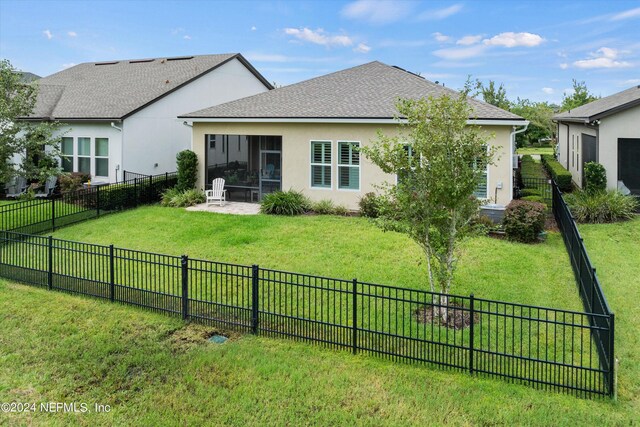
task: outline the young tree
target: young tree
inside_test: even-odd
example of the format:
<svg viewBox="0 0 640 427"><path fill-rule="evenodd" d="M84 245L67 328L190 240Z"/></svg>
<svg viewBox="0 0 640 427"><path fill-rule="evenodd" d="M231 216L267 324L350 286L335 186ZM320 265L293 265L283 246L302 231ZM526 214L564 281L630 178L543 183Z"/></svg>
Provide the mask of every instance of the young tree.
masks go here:
<svg viewBox="0 0 640 427"><path fill-rule="evenodd" d="M529 120L530 124L525 132L516 135L516 142L517 148L539 142L540 139L547 138L552 139L556 128L553 122L554 108L549 104L545 102L533 102L526 99L522 99L518 98L511 108L511 112Z"/></svg>
<svg viewBox="0 0 640 427"><path fill-rule="evenodd" d="M427 262L429 289L444 294L440 299L441 309L439 315L443 322L447 321L448 294L452 284L457 259L456 250L459 242L469 232L471 219L478 213L479 201L473 194L483 176L484 168L493 161L495 150L487 148L488 135L479 126L467 125L467 121L472 114L467 97L469 92L467 87L459 96L445 95L441 97L417 100L400 100L397 104L398 115L404 118L399 125L400 130L398 136L386 136L379 132L377 140L360 151L386 173L398 175L398 184L385 183L382 187L380 217L373 221L384 230L393 230L405 233L422 248Z"/></svg>
<svg viewBox="0 0 640 427"><path fill-rule="evenodd" d="M564 94L561 106L561 111L568 111L596 100L600 98L593 94L589 93L585 81L579 82L573 78L573 93L568 96Z"/></svg>
<svg viewBox="0 0 640 427"><path fill-rule="evenodd" d="M27 180L42 182L49 176L59 173L60 169L58 163L60 136L54 137L55 132L60 127L58 123L43 122L33 123L19 120L30 115L34 109L37 97L37 83L31 83L27 84L22 81L21 74L16 71L7 60L0 60L0 182L8 182L13 176L18 175L24 176ZM16 163L11 163L16 157L21 159Z"/></svg>
<svg viewBox="0 0 640 427"><path fill-rule="evenodd" d="M509 111L511 104L506 95L506 91L502 82L499 87L496 88L495 82L490 79L488 85L484 85L479 81L477 81L477 86L479 90L482 95L484 101L490 104L503 109Z"/></svg>

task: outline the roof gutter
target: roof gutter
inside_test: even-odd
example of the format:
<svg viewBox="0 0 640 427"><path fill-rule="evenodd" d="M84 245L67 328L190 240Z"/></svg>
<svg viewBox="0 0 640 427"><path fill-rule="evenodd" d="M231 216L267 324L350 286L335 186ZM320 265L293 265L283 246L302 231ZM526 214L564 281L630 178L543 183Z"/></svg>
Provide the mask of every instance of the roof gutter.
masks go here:
<svg viewBox="0 0 640 427"><path fill-rule="evenodd" d="M406 119L386 118L322 118L290 117L286 118L270 117L251 118L231 117L218 117L212 118L200 117L178 116L178 118L187 119L195 123L329 123L334 124L338 123L353 124L389 124L396 125L402 123L406 123ZM466 123L470 125L501 126L525 126L530 123L523 119L469 119Z"/></svg>

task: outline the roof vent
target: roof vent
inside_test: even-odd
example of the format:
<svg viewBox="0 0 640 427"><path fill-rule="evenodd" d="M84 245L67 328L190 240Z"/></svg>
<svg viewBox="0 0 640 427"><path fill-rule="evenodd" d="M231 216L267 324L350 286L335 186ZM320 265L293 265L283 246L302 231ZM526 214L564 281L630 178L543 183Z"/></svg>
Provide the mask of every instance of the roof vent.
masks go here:
<svg viewBox="0 0 640 427"><path fill-rule="evenodd" d="M186 56L182 57L176 57L168 58L165 60L170 61L177 61L193 59L193 56Z"/></svg>
<svg viewBox="0 0 640 427"><path fill-rule="evenodd" d="M117 64L120 62L118 61L114 61L110 62L102 62L96 63L93 65L97 66L106 65L112 65Z"/></svg>
<svg viewBox="0 0 640 427"><path fill-rule="evenodd" d="M398 66L396 66L394 65L393 67L399 70L403 71L407 73L423 79L426 79L420 75L416 73L414 73Z"/></svg>
<svg viewBox="0 0 640 427"><path fill-rule="evenodd" d="M129 62L130 64L143 63L147 63L152 62L155 60L153 59L142 59L140 60L130 60Z"/></svg>

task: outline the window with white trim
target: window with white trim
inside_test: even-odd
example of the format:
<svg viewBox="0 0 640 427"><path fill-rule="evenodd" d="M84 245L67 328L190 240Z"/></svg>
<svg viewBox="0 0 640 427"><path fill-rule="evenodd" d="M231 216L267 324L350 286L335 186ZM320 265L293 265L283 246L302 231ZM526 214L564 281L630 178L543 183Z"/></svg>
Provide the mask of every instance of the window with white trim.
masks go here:
<svg viewBox="0 0 640 427"><path fill-rule="evenodd" d="M483 165L477 160L474 164L474 168L483 168L483 172L479 179L477 186L474 192L474 196L481 199L488 199L488 164Z"/></svg>
<svg viewBox="0 0 640 427"><path fill-rule="evenodd" d="M359 149L360 143L351 141L338 141L338 189L359 190L360 188L360 160Z"/></svg>
<svg viewBox="0 0 640 427"><path fill-rule="evenodd" d="M73 172L74 170L73 164L74 156L74 146L72 137L62 137L61 144L61 167L64 172Z"/></svg>
<svg viewBox="0 0 640 427"><path fill-rule="evenodd" d="M95 176L106 177L109 175L109 138L95 138Z"/></svg>
<svg viewBox="0 0 640 427"><path fill-rule="evenodd" d="M311 188L331 188L331 141L311 141Z"/></svg>
<svg viewBox="0 0 640 427"><path fill-rule="evenodd" d="M87 137L77 137L77 171L89 174L91 174L91 139Z"/></svg>

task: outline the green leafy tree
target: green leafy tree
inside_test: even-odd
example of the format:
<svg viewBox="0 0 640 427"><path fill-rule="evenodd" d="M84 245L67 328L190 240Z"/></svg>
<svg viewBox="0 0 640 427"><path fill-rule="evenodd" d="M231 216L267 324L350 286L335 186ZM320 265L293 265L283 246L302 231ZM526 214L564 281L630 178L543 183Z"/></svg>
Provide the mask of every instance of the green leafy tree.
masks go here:
<svg viewBox="0 0 640 427"><path fill-rule="evenodd" d="M190 150L183 150L178 153L176 157L177 161L177 183L176 188L180 191L186 191L195 188L197 180L198 165L198 161L196 153Z"/></svg>
<svg viewBox="0 0 640 427"><path fill-rule="evenodd" d="M502 83L497 87L494 81L490 80L487 86L477 80L477 87L485 102L508 111L510 110L511 104L507 98L506 91Z"/></svg>
<svg viewBox="0 0 640 427"><path fill-rule="evenodd" d="M6 182L16 175L24 176L29 181L43 182L48 177L59 173L59 147L61 136L56 134L60 124L54 122L30 122L21 120L31 114L35 106L38 89L37 83L24 83L21 74L15 70L7 60L0 60L0 85L2 91L0 95L0 182ZM17 157L19 162L13 163Z"/></svg>
<svg viewBox="0 0 640 427"><path fill-rule="evenodd" d="M526 99L522 99L518 98L516 102L512 105L511 112L524 118L530 122L529 126L525 132L516 135L516 146L520 147L538 142L542 139L554 139L555 126L553 122L553 117L555 110L553 106L546 102L533 102Z"/></svg>
<svg viewBox="0 0 640 427"><path fill-rule="evenodd" d="M361 149L364 155L385 172L399 176L397 184L386 183L380 186L379 217L373 220L382 230L392 230L405 233L419 245L423 251L427 262L429 289L444 294L440 301L443 306L439 315L443 322L447 321L448 294L452 284L457 258L457 246L461 239L471 231L471 221L478 212L479 201L473 194L483 176L483 171L487 164L492 163L495 151L487 148L488 135L477 126L466 124L472 112L467 100L468 86L458 95L445 95L441 97L416 100L398 100L397 107L400 116L406 119L399 122L399 134L395 136L386 136L379 131L377 139L369 146Z"/></svg>
<svg viewBox="0 0 640 427"><path fill-rule="evenodd" d="M570 95L564 95L560 109L562 111L568 111L599 99L599 96L589 93L585 81L579 82L573 78L573 93Z"/></svg>

